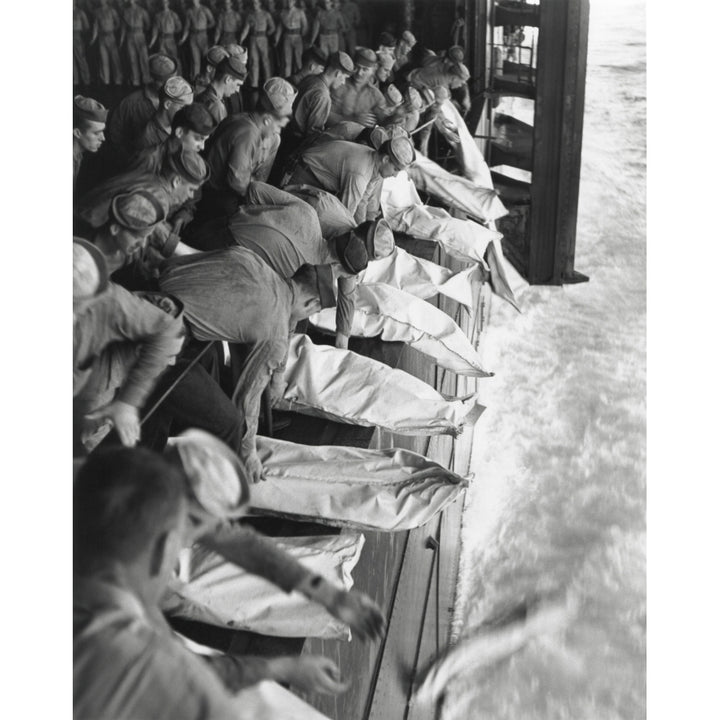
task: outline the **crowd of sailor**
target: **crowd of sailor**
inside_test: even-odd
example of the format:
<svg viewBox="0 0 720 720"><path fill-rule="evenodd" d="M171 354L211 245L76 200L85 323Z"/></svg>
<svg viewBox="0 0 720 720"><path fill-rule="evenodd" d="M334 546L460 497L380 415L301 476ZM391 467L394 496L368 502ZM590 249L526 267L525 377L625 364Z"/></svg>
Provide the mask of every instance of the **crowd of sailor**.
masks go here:
<svg viewBox="0 0 720 720"><path fill-rule="evenodd" d="M206 6L195 0L179 15L167 0L158 9L130 0L117 8L108 0L100 0L93 11L74 5L74 64L77 84L122 84L127 74L134 89L110 109L88 94L73 97L74 199L73 285L74 331L75 715L79 718L257 718L252 703L273 703L272 696L236 699L265 679L306 691L339 693L348 687L334 661L310 655L265 659L226 654L196 655L173 634L164 616L183 597L183 573L205 552L272 582L280 595L293 592L364 640L380 638L386 626L382 611L361 589L346 590L309 568L276 542L238 521L266 474L258 445L263 425L270 432L292 330L301 332L311 314L335 307L335 347L348 349L359 272L397 251L392 230L382 215L380 193L383 181L414 165L418 152L424 154L441 105L450 98L462 112L469 108L468 74L459 45L437 52L420 46L408 29L396 37L384 32L371 47L355 47L358 10L353 1L285 2L278 11L270 1L239 9L229 0ZM273 684L270 695L287 692Z"/></svg>

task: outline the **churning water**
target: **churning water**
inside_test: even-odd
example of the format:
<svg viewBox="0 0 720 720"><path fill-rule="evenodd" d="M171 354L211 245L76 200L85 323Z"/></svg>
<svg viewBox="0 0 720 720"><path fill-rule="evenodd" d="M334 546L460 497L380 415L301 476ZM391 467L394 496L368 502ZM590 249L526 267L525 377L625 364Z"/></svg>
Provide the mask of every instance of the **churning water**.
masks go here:
<svg viewBox="0 0 720 720"><path fill-rule="evenodd" d="M645 530L645 340L646 318L645 271L645 121L645 5L637 0L593 0L591 10L581 186L575 268L591 277L589 283L558 288L530 287L520 292L522 316L496 301L484 360L498 375L486 385L488 410L478 423L473 459L476 478L469 494L463 532L464 548L460 585L460 635L528 599L573 597L579 607L564 630L531 638L519 651L487 667L470 669L448 685L442 720L458 718L598 720L645 717Z"/></svg>

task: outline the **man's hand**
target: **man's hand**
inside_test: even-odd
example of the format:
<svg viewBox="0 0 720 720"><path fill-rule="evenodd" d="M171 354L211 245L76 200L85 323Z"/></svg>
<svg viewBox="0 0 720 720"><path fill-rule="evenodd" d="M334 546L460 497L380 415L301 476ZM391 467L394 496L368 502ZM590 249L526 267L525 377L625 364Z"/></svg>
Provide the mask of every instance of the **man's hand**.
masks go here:
<svg viewBox="0 0 720 720"><path fill-rule="evenodd" d="M383 612L375 602L365 594L354 589L348 591L338 590L328 609L330 613L347 624L362 640L372 640L381 638L384 634L386 629L386 622Z"/></svg>
<svg viewBox="0 0 720 720"><path fill-rule="evenodd" d="M115 400L105 406L94 411L85 416L86 421L95 427L109 421L116 430L124 446L134 447L140 438L140 422L137 408L119 400Z"/></svg>
<svg viewBox="0 0 720 720"><path fill-rule="evenodd" d="M336 333L335 347L342 349L348 349L349 343L349 337L346 335L340 332Z"/></svg>
<svg viewBox="0 0 720 720"><path fill-rule="evenodd" d="M367 127L373 127L378 124L376 114L371 112L357 114L355 121Z"/></svg>
<svg viewBox="0 0 720 720"><path fill-rule="evenodd" d="M346 691L350 686L350 682L342 682L340 671L335 663L331 660L322 656L309 655L293 658L294 662L285 673L285 680L297 688L306 692L312 692L335 695Z"/></svg>
<svg viewBox="0 0 720 720"><path fill-rule="evenodd" d="M249 475L252 483L257 483L265 479L263 467L258 455L254 450L253 452L246 457L242 458Z"/></svg>

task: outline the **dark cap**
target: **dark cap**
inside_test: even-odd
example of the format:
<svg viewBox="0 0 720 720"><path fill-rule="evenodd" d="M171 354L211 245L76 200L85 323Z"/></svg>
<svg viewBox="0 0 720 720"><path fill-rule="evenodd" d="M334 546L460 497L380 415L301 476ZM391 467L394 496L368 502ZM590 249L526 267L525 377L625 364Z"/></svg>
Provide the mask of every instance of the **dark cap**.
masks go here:
<svg viewBox="0 0 720 720"><path fill-rule="evenodd" d="M341 51L331 54L326 67L328 68L340 70L349 76L354 70L354 64L349 55Z"/></svg>
<svg viewBox="0 0 720 720"><path fill-rule="evenodd" d="M158 82L163 82L168 78L176 74L178 68L175 60L169 56L164 54L153 54L148 59L148 66L150 75L152 79Z"/></svg>
<svg viewBox="0 0 720 720"><path fill-rule="evenodd" d="M375 260L384 258L392 254L395 249L394 235L389 225L383 218L376 220L363 222L352 231L362 242L364 246L369 260Z"/></svg>
<svg viewBox="0 0 720 720"><path fill-rule="evenodd" d="M455 63L462 63L464 60L464 49L460 45L455 45L450 47L447 51L447 57Z"/></svg>
<svg viewBox="0 0 720 720"><path fill-rule="evenodd" d="M369 260L367 249L362 237L360 237L354 230L343 234L336 238L335 243L336 252L343 267L349 272L353 274L357 274L366 268Z"/></svg>
<svg viewBox="0 0 720 720"><path fill-rule="evenodd" d="M181 146L175 152L171 152L167 158L167 167L173 172L189 183L198 185L203 183L209 176L209 169L205 161L198 153L191 150L183 150Z"/></svg>
<svg viewBox="0 0 720 720"><path fill-rule="evenodd" d="M415 150L412 143L408 138L400 136L391 139L384 143L379 152L387 155L398 169L402 170L410 166L415 159Z"/></svg>
<svg viewBox="0 0 720 720"><path fill-rule="evenodd" d="M394 84L390 84L386 89L384 94L388 105L392 106L396 106L400 104L403 100L403 96L398 89Z"/></svg>
<svg viewBox="0 0 720 720"><path fill-rule="evenodd" d="M317 283L317 288L322 308L335 307L336 301L334 290L333 275L331 267L328 263L324 265L318 265L314 266L316 271Z"/></svg>
<svg viewBox="0 0 720 720"><path fill-rule="evenodd" d="M138 191L116 195L111 202L109 218L111 222L116 222L126 229L137 231L149 229L164 219L167 210L157 198L150 191L140 190Z"/></svg>
<svg viewBox="0 0 720 720"><path fill-rule="evenodd" d="M228 56L219 62L216 68L215 78L220 78L224 75L229 75L237 79L244 81L248 73L246 65L238 57Z"/></svg>
<svg viewBox="0 0 720 720"><path fill-rule="evenodd" d="M379 37L378 43L380 46L391 47L395 47L397 42L394 36L387 32L382 32Z"/></svg>
<svg viewBox="0 0 720 720"><path fill-rule="evenodd" d="M209 48L205 55L206 62L212 66L215 67L224 59L230 56L228 51L222 45L216 45Z"/></svg>
<svg viewBox="0 0 720 720"><path fill-rule="evenodd" d="M184 106L173 116L172 125L173 130L179 127L187 128L201 135L208 136L215 130L217 124L208 109L200 103L195 102L188 105Z"/></svg>
<svg viewBox="0 0 720 720"><path fill-rule="evenodd" d="M73 119L75 128L81 120L105 123L107 118L108 112L106 108L99 102L91 98L88 98L77 94L74 98Z"/></svg>
<svg viewBox="0 0 720 720"><path fill-rule="evenodd" d="M311 61L316 63L325 67L328 61L328 54L324 51L314 45L304 51L302 57L303 65Z"/></svg>
<svg viewBox="0 0 720 720"><path fill-rule="evenodd" d="M470 77L470 73L467 67L461 62L455 64L450 68L450 72L455 75L459 77L465 83Z"/></svg>
<svg viewBox="0 0 720 720"><path fill-rule="evenodd" d="M377 66L378 62L376 53L368 48L360 47L356 49L354 57L354 62L356 66L370 67L373 68Z"/></svg>
<svg viewBox="0 0 720 720"><path fill-rule="evenodd" d="M90 297L98 295L108 286L109 276L106 259L101 250L87 240L73 237L73 295L74 299Z"/></svg>

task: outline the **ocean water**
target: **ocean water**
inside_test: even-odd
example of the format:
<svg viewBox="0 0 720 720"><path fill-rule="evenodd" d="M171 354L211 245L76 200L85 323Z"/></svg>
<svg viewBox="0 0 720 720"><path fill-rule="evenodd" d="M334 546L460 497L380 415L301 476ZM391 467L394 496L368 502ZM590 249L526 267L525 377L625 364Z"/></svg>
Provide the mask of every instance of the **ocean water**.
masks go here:
<svg viewBox="0 0 720 720"><path fill-rule="evenodd" d="M484 360L498 375L483 386L488 409L477 425L473 455L474 481L468 496L463 533L457 634L471 636L475 627L527 601L576 601L577 610L563 630L538 635L507 657L481 667L468 660L465 672L449 683L441 718L606 720L645 718L646 587L645 360L646 303L645 188L646 167L645 8L638 0L592 0L582 167L575 268L591 277L589 283L558 288L527 287L520 292L522 316L496 300Z"/></svg>

